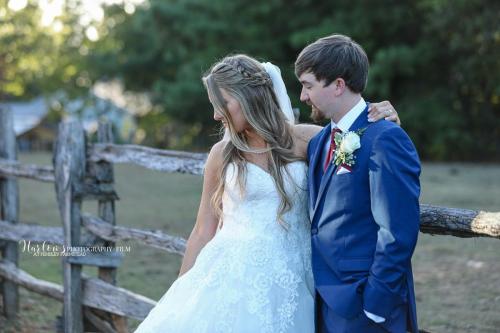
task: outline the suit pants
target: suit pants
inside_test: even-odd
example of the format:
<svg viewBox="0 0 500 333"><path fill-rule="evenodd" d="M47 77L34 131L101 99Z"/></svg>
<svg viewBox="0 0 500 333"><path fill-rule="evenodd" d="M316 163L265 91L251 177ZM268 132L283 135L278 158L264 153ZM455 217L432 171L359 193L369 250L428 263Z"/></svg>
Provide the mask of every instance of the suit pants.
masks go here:
<svg viewBox="0 0 500 333"><path fill-rule="evenodd" d="M407 320L408 308L406 304L402 305L394 310L389 319L388 317L384 323L376 323L365 315L364 311L361 311L356 317L348 319L342 317L338 315L326 304L318 293L316 293L316 333L403 333L407 332Z"/></svg>

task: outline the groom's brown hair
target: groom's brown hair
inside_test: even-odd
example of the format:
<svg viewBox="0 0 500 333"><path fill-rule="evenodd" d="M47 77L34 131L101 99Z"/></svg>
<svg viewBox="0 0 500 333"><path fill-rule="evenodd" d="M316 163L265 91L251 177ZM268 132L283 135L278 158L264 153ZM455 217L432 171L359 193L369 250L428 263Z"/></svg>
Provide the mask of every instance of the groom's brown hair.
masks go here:
<svg viewBox="0 0 500 333"><path fill-rule="evenodd" d="M295 73L297 77L307 72L313 73L318 81L325 80L325 87L338 78L342 78L351 91L356 93L360 93L365 89L367 82L369 63L367 55L361 46L349 37L339 34L335 34L321 38L305 47L299 55L295 63Z"/></svg>

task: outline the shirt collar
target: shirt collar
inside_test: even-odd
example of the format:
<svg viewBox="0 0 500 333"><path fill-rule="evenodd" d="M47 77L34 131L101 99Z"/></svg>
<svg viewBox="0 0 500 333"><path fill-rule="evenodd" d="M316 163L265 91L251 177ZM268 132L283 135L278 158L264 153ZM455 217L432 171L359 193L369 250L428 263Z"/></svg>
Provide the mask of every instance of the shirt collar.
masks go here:
<svg viewBox="0 0 500 333"><path fill-rule="evenodd" d="M359 117L366 107L366 103L364 99L361 97L360 101L347 113L345 114L337 124L331 120L331 124L332 128L333 129L337 127L343 132L347 132L352 125L358 117Z"/></svg>

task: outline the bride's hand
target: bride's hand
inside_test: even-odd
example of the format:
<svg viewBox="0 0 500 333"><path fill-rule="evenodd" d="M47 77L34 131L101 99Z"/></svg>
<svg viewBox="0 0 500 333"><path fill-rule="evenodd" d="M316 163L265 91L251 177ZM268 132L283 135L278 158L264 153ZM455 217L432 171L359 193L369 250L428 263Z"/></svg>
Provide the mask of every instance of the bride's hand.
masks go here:
<svg viewBox="0 0 500 333"><path fill-rule="evenodd" d="M368 111L368 119L371 123L379 120L383 118L386 120L394 122L401 126L401 122L397 112L389 101L383 101L378 103L370 103Z"/></svg>

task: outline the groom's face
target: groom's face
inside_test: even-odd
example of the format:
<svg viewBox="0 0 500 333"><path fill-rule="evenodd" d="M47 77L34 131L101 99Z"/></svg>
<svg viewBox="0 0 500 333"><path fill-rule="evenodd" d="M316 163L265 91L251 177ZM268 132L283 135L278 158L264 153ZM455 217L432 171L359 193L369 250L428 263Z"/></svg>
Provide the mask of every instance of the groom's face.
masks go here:
<svg viewBox="0 0 500 333"><path fill-rule="evenodd" d="M298 78L302 85L300 100L311 106L311 117L313 121L319 121L323 119L332 117L332 112L335 108L336 94L335 85L332 83L325 87L324 80L318 81L313 73L309 72L305 72Z"/></svg>

